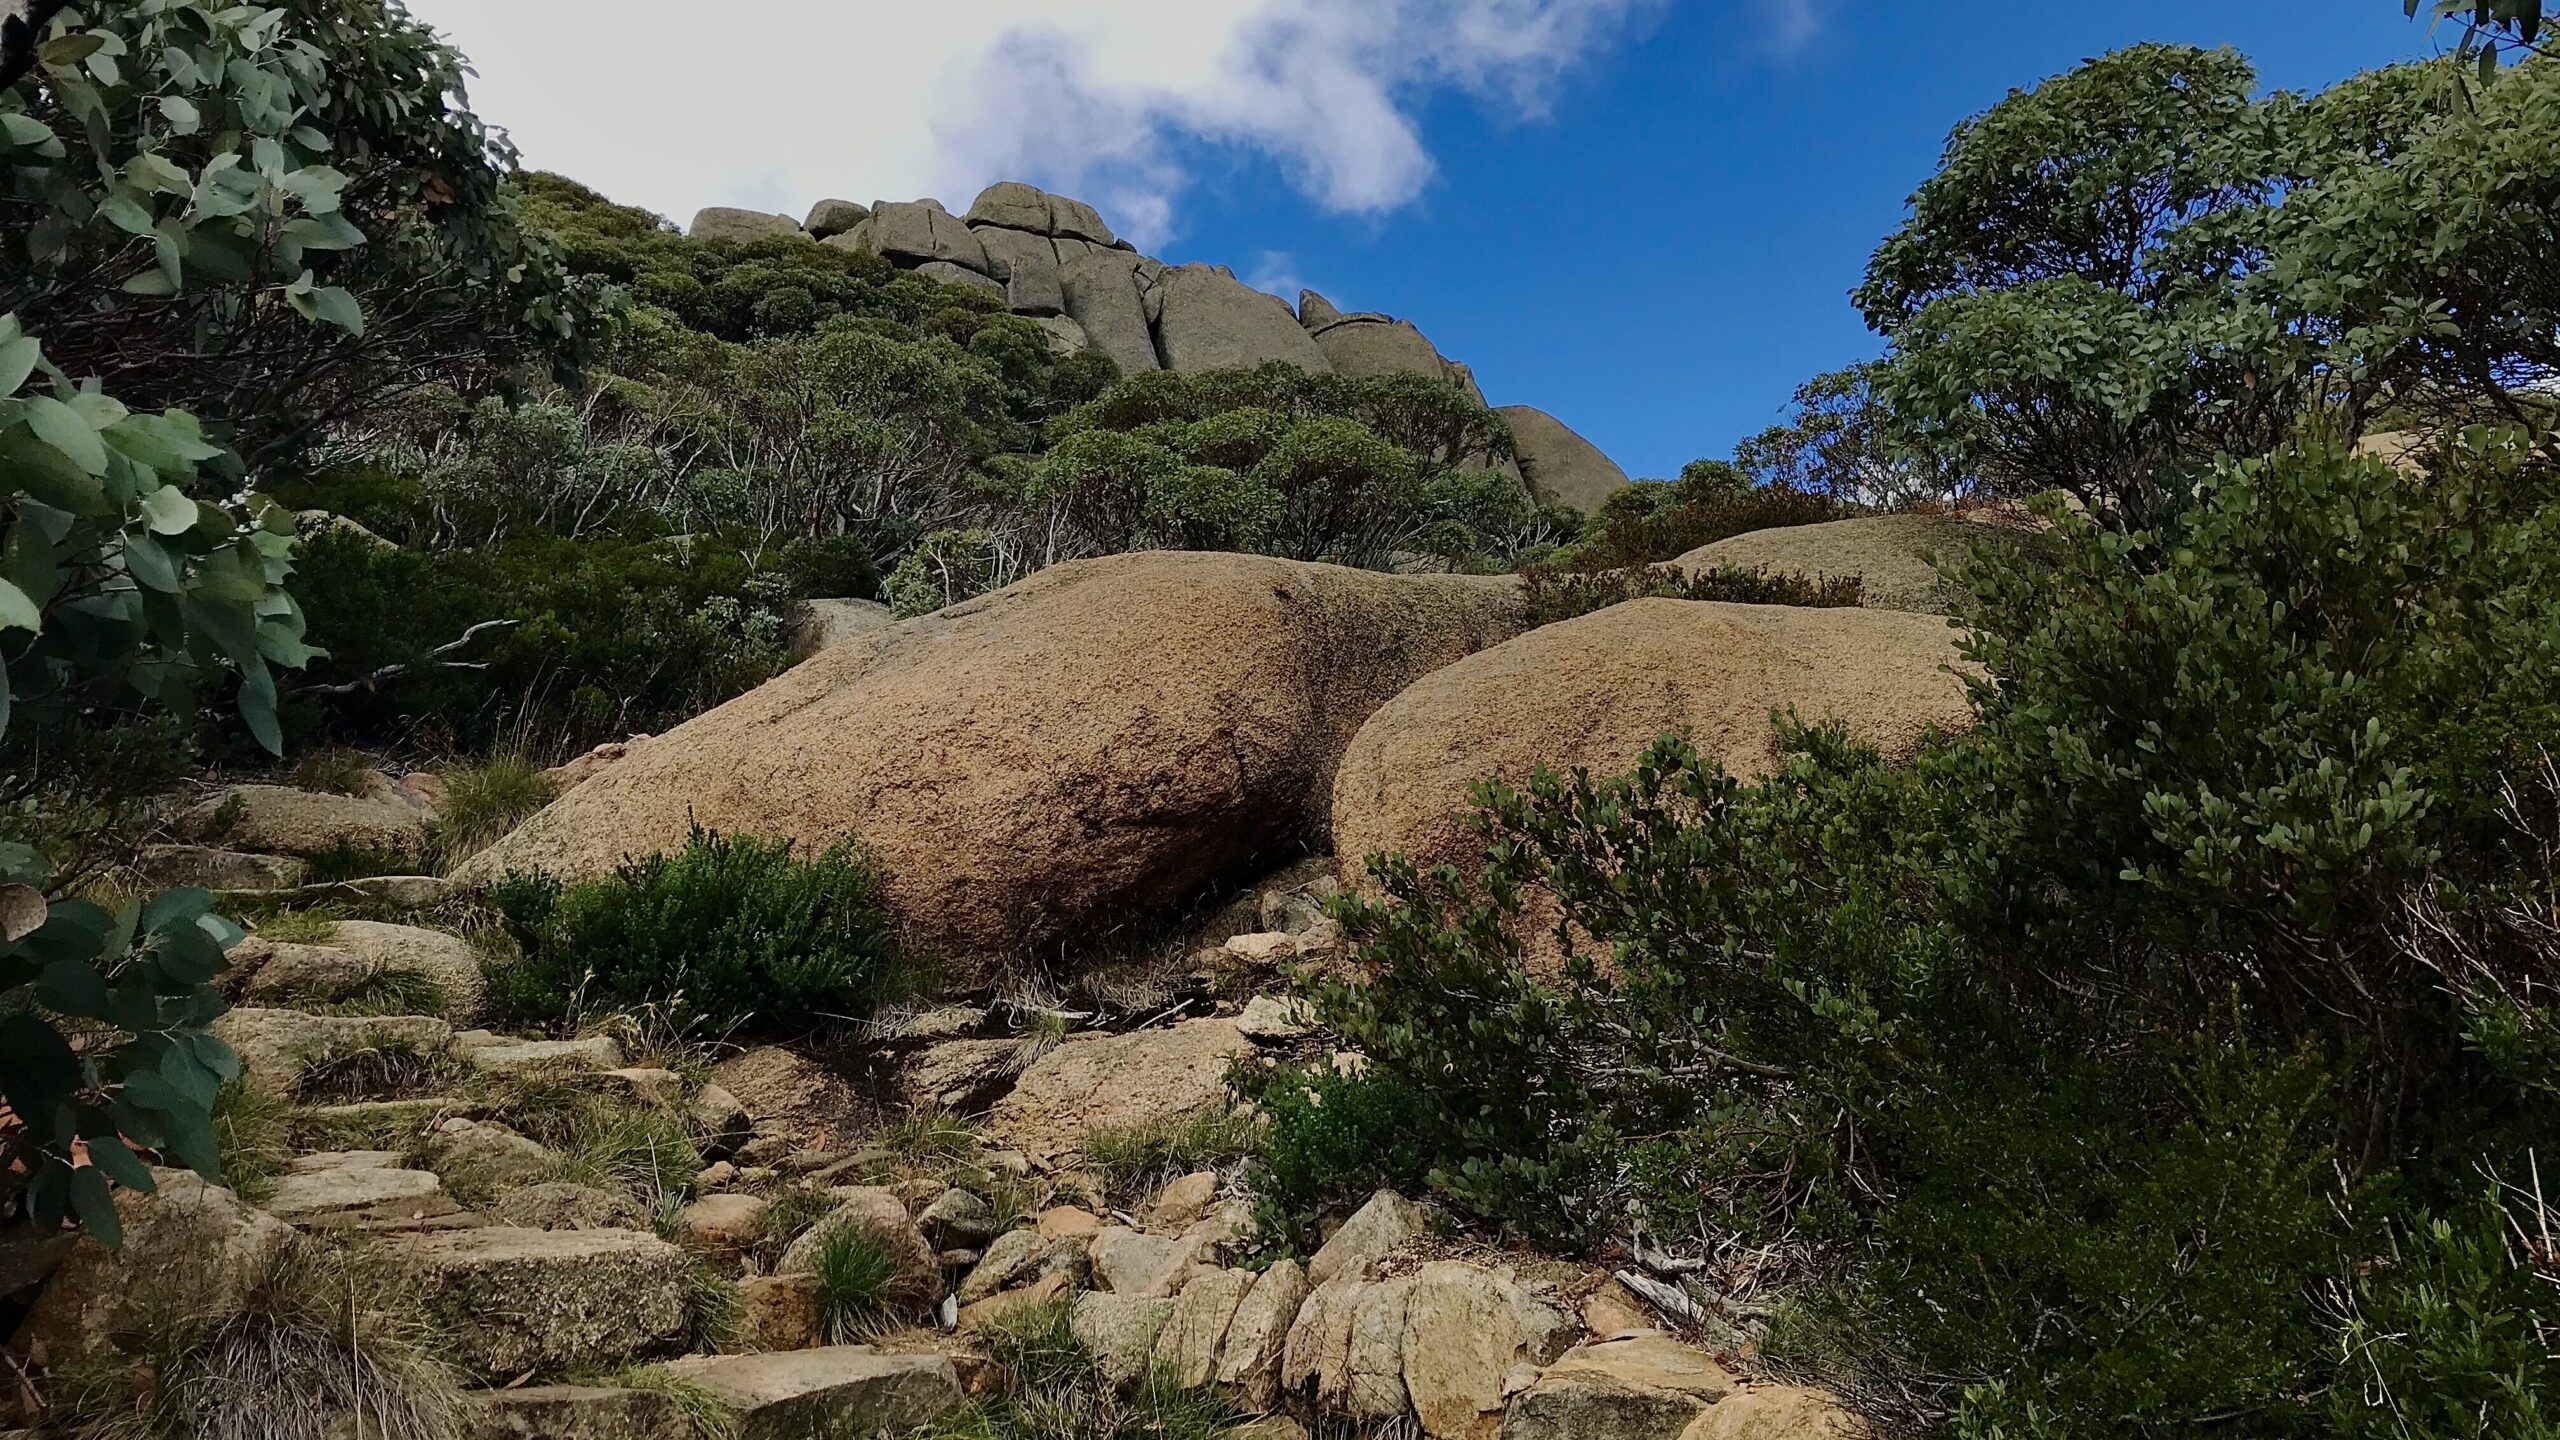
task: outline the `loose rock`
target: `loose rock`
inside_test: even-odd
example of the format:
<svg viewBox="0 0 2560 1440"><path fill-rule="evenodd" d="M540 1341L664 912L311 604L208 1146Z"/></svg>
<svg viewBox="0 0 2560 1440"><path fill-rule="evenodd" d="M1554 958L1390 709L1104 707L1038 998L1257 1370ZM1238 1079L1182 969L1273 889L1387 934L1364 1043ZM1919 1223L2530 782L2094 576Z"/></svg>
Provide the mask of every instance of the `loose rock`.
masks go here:
<svg viewBox="0 0 2560 1440"><path fill-rule="evenodd" d="M1038 1156L1054 1157L1074 1150L1094 1128L1163 1122L1225 1105L1225 1077L1232 1060L1253 1048L1232 1020L1204 1019L1159 1029L1070 1039L1048 1052L1023 1073L1013 1090L993 1107L986 1132L991 1139Z"/></svg>
<svg viewBox="0 0 2560 1440"><path fill-rule="evenodd" d="M666 1371L708 1393L737 1417L739 1440L800 1440L814 1434L899 1435L929 1424L960 1408L965 1399L951 1359L938 1355L883 1355L861 1346L836 1346L770 1354L689 1357L668 1363Z"/></svg>

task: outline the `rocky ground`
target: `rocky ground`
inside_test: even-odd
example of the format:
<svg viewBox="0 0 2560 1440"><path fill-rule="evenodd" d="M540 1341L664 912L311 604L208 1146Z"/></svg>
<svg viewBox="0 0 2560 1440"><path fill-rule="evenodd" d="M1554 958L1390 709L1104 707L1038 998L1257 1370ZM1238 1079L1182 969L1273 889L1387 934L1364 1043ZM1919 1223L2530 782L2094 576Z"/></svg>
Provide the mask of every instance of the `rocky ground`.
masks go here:
<svg viewBox="0 0 2560 1440"><path fill-rule="evenodd" d="M128 1355L173 1303L198 1317L245 1305L292 1251L318 1247L355 1259L379 1294L434 1320L441 1357L467 1379L468 1436L638 1440L692 1436L704 1396L734 1416L744 1437L896 1432L925 1425L1012 1381L980 1338L1030 1308L1058 1304L1106 1376L1131 1381L1153 1368L1223 1397L1268 1440L1305 1423L1410 1424L1429 1436L1827 1436L1850 1423L1821 1396L1741 1379L1733 1356L1692 1345L1605 1270L1494 1249L1446 1230L1412 1200L1382 1191L1307 1259L1270 1262L1234 1161L1249 1115L1226 1086L1231 1066L1329 1054L1304 1009L1275 986L1277 966L1334 959L1339 939L1321 904L1337 884L1321 861L1277 875L1208 918L1184 964L1106 1007L1013 996L906 1011L835 1051L689 1047L630 1022L565 1040L477 1029L480 948L445 928L283 911L237 952L221 1034L241 1055L256 1120L233 1191L168 1171L156 1196L124 1195L125 1247L12 1238L0 1276L35 1299L10 1348L39 1378ZM252 789L233 802L232 843L295 849L338 820L390 825L397 801ZM880 1308L852 1326L831 1310L821 1253L843 1228L862 1230L895 1265ZM416 877L325 891L341 911L447 899L441 882ZM290 857L242 849L208 866L287 881Z"/></svg>
<svg viewBox="0 0 2560 1440"><path fill-rule="evenodd" d="M1945 622L1914 613L1638 602L1528 632L1508 582L1385 576L1244 556L1149 554L1057 567L998 595L881 629L873 616L790 674L665 736L606 747L552 774L564 798L448 878L344 874L346 856L430 853L444 796L434 775L362 774L329 795L278 784L232 785L188 809L143 866L152 885L203 884L254 923L225 980L235 1006L218 1024L246 1071L225 1116L233 1190L172 1173L155 1196L124 1194L125 1249L30 1235L0 1240L0 1295L25 1312L8 1351L27 1377L16 1403L62 1401L68 1377L140 1364L180 1313L195 1327L270 1301L279 1274L318 1255L357 1280L351 1306L413 1315L464 1395L469 1436L644 1440L701 1433L783 1437L907 1432L1023 1383L1004 1363L1006 1328L1057 1313L1110 1379L1155 1374L1216 1397L1270 1440L1305 1426L1445 1436L1801 1440L1861 1433L1837 1402L1752 1375L1751 1324L1666 1256L1602 1267L1503 1249L1382 1192L1300 1261L1260 1230L1241 1167L1256 1119L1229 1084L1238 1067L1358 1062L1317 1030L1283 977L1344 963L1326 898L1360 877L1332 842L1457 859L1447 818L1473 776L1561 764L1624 767L1661 731L1681 726L1747 774L1768 748L1773 707L1823 711L1889 750L1963 714ZM952 967L942 998L793 1047L710 1047L639 1014L562 1038L483 1029L481 963L498 940L470 888L518 865L591 874L692 824L810 841L861 833L902 931ZM1192 918L1156 930L1112 918L1168 910Z"/></svg>

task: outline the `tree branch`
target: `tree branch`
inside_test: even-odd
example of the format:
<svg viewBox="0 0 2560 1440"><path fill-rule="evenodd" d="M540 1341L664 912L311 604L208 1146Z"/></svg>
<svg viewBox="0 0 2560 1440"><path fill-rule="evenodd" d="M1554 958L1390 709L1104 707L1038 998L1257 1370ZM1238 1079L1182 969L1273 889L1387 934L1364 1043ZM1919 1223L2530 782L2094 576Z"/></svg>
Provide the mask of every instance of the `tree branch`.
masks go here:
<svg viewBox="0 0 2560 1440"><path fill-rule="evenodd" d="M421 670L482 670L488 668L486 662L451 661L444 658L468 646L477 636L489 630L510 628L523 622L515 619L498 619L473 624L458 638L434 649L420 662L405 662L384 666L356 680L329 685L298 687L298 693L318 695L343 695L371 689L388 680Z"/></svg>

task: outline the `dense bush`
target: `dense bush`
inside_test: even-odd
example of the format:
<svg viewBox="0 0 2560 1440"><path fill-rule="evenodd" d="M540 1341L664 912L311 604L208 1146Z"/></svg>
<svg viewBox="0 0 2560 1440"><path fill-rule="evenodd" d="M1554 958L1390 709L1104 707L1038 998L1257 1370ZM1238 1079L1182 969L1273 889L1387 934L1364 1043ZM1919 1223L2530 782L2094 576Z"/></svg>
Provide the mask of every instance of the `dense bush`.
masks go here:
<svg viewBox="0 0 2560 1440"><path fill-rule="evenodd" d="M1573 573L1534 564L1523 571L1523 591L1531 626L1557 623L1634 599L1655 598L1829 608L1857 607L1864 587L1858 575L1810 578L1796 574L1722 567L1688 571L1666 565L1593 573Z"/></svg>
<svg viewBox="0 0 2560 1440"><path fill-rule="evenodd" d="M312 669L314 684L348 687L331 694L307 690L291 702L291 718L305 730L474 750L514 742L565 755L605 740L664 729L772 677L786 667L802 608L789 575L755 569L735 550L671 540L576 539L537 529L471 549L390 548L355 534L324 531L306 549L298 587L317 618L312 639L329 657ZM448 656L433 654L490 621L497 623Z"/></svg>
<svg viewBox="0 0 2560 1440"><path fill-rule="evenodd" d="M1751 486L1729 465L1713 461L1691 465L1680 480L1667 483L1642 483L1622 488L1604 501L1589 534L1552 557L1556 569L1595 573L1662 564L1704 545L1752 531L1836 520L1857 512L1835 496L1776 485Z"/></svg>
<svg viewBox="0 0 2560 1440"><path fill-rule="evenodd" d="M488 965L489 1000L503 1019L555 1026L591 1015L652 1008L681 1025L716 1031L799 1032L829 1021L856 1022L909 991L919 978L915 963L898 949L879 899L877 875L854 849L841 845L804 860L789 845L695 830L681 850L626 862L605 879L567 887L540 873L513 873L490 895L521 950L520 957Z"/></svg>
<svg viewBox="0 0 2560 1440"><path fill-rule="evenodd" d="M1458 1205L1551 1241L1591 1245L1633 1223L1657 1239L1763 1246L1777 1277L1806 1287L1775 1341L1795 1359L1858 1357L1873 1394L1906 1394L1971 1438L2191 1434L2209 1421L2244 1435L2547 1435L2560 1393L2560 1276L2530 1186L2560 1137L2551 1060L2560 1039L2554 893L2560 798L2547 746L2560 720L2560 473L2520 434L2480 431L2432 458L2424 484L2323 440L2218 468L2152 529L2114 527L2052 507L2056 553L2038 559L1987 546L1965 570L1978 728L1897 769L1835 735L1796 731L1784 769L1748 785L1668 740L1629 778L1556 777L1486 794L1490 867L1480 888L1387 860L1377 870L1394 904L1355 914L1370 980L1328 990L1322 1007L1402 1104L1433 1184ZM1562 966L1532 975L1517 931L1531 889L1560 902ZM1280 1107L1270 1151L1329 1154L1302 1108ZM1333 1198L1346 1201L1373 1177L1351 1166Z"/></svg>

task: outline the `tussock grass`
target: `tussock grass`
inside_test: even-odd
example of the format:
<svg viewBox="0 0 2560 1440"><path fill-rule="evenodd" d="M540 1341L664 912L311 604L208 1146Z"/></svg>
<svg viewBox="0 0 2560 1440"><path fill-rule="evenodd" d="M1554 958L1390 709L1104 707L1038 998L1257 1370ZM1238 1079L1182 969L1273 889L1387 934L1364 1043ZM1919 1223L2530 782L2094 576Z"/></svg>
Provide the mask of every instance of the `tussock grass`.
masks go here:
<svg viewBox="0 0 2560 1440"><path fill-rule="evenodd" d="M223 1182L249 1204L261 1203L272 1195L291 1155L292 1106L279 1096L235 1082L223 1087L214 1107L213 1120Z"/></svg>
<svg viewBox="0 0 2560 1440"><path fill-rule="evenodd" d="M867 1225L849 1223L836 1225L820 1239L812 1262L818 1283L821 1334L831 1344L864 1343L895 1327L899 1280L899 1262L886 1243Z"/></svg>
<svg viewBox="0 0 2560 1440"><path fill-rule="evenodd" d="M452 867L504 836L556 797L555 786L531 758L515 753L443 773L448 788L434 833L434 857L440 869Z"/></svg>
<svg viewBox="0 0 2560 1440"><path fill-rule="evenodd" d="M437 1337L412 1315L371 1308L395 1286L355 1252L307 1240L295 1246L255 1285L237 1310L219 1317L166 1314L150 1317L139 1349L142 1364L127 1358L66 1380L60 1408L71 1432L90 1440L331 1440L343 1434L361 1434L369 1440L462 1440L461 1384L436 1357Z"/></svg>
<svg viewBox="0 0 2560 1440"><path fill-rule="evenodd" d="M681 1410L690 1425L695 1440L737 1440L741 1427L735 1414L710 1391L659 1366L642 1366L587 1381L600 1386L648 1391L666 1396Z"/></svg>
<svg viewBox="0 0 2560 1440"><path fill-rule="evenodd" d="M423 1053L408 1045L350 1047L326 1051L310 1060L294 1086L295 1098L307 1104L426 1096L448 1087L460 1077L460 1064L448 1055Z"/></svg>
<svg viewBox="0 0 2560 1440"><path fill-rule="evenodd" d="M1103 1377L1091 1355L1073 1338L1068 1302L1055 1302L1023 1309L999 1318L981 1332L995 1361L1011 1379L1004 1391L978 1400L920 1434L920 1440L1166 1440L1213 1440L1246 1418L1209 1390L1186 1390L1160 1371L1125 1390Z"/></svg>

